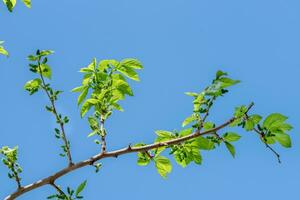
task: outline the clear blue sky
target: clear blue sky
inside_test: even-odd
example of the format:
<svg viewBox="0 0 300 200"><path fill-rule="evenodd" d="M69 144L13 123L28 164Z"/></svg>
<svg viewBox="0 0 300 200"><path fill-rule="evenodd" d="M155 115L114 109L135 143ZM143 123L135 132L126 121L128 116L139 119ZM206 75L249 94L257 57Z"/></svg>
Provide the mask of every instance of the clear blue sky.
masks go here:
<svg viewBox="0 0 300 200"><path fill-rule="evenodd" d="M236 144L237 156L233 160L224 147L211 152L203 152L203 166L191 165L184 169L174 163L173 171L165 181L160 177L153 166L143 167L136 166L136 155L128 155L115 159L104 160L101 172L95 176L93 168L81 169L59 180L59 184L74 186L88 178L88 186L84 193L85 199L91 200L102 199L179 199L212 199L250 200L257 199L299 199L300 172L299 139L299 87L300 61L299 57L300 43L300 3L296 0L254 0L250 1L228 0L157 0L147 1L135 0L111 1L92 0L88 1L44 0L32 0L33 8L29 10L19 3L11 15L1 4L0 11L1 30L0 35L11 55L8 59L0 56L1 113L0 117L1 131L0 145L19 145L20 153L19 161L24 169L22 182L27 184L46 176L65 166L65 161L58 156L60 143L54 138L53 130L55 123L51 115L44 111L44 105L49 102L42 93L30 97L23 89L24 82L35 77L28 70L26 56L38 48L55 50L55 55L50 57L50 63L53 68L53 87L65 91L57 103L59 111L70 116L71 122L67 127L67 134L71 141L74 159L78 161L95 154L98 150L92 140L85 137L90 132L86 120L80 118L76 102L77 95L68 92L80 83L81 76L77 71L95 57L99 59L135 57L141 60L146 68L141 73L141 83L132 83L135 96L122 102L125 112L115 114L108 123L108 148L112 150L140 141L151 142L155 137L154 130L161 129L171 130L180 128L181 121L192 112L191 98L182 94L187 91L199 91L209 84L217 68L229 72L232 77L242 80L241 84L233 88L226 97L219 99L209 119L219 123L230 117L235 106L248 103L253 100L256 104L254 110L263 115L273 112L280 112L290 117L289 121L295 128L291 134L293 141L293 148L287 150L275 145L281 154L283 163L278 165L275 157L260 143L258 138L253 134L240 131L244 138ZM15 189L15 182L8 182L6 169L0 165L0 199ZM22 196L21 200L43 199L54 191L47 186Z"/></svg>

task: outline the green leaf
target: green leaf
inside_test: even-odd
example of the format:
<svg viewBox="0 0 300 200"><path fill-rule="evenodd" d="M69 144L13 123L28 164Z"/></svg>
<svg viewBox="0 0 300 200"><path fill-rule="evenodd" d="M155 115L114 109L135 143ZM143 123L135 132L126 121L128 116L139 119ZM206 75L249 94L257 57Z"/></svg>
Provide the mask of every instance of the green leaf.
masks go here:
<svg viewBox="0 0 300 200"><path fill-rule="evenodd" d="M283 147L290 148L292 146L291 139L289 135L284 133L275 133L275 138Z"/></svg>
<svg viewBox="0 0 300 200"><path fill-rule="evenodd" d="M206 130L209 130L215 127L215 124L212 122L206 122L203 124L203 128Z"/></svg>
<svg viewBox="0 0 300 200"><path fill-rule="evenodd" d="M82 117L88 112L92 105L93 104L91 104L87 101L83 103L80 113L81 117Z"/></svg>
<svg viewBox="0 0 300 200"><path fill-rule="evenodd" d="M149 164L151 160L148 155L144 152L140 152L138 153L138 157L137 164L140 166L145 166Z"/></svg>
<svg viewBox="0 0 300 200"><path fill-rule="evenodd" d="M7 51L5 50L3 46L0 45L0 54L7 56L9 55Z"/></svg>
<svg viewBox="0 0 300 200"><path fill-rule="evenodd" d="M51 76L52 74L50 66L46 64L41 64L39 68L38 69L38 73L45 77L49 79L51 79Z"/></svg>
<svg viewBox="0 0 300 200"><path fill-rule="evenodd" d="M115 103L112 104L112 105L114 109L118 110L119 111L123 112L124 110L119 104Z"/></svg>
<svg viewBox="0 0 300 200"><path fill-rule="evenodd" d="M235 149L233 145L226 141L225 142L226 147L232 156L235 157Z"/></svg>
<svg viewBox="0 0 300 200"><path fill-rule="evenodd" d="M245 125L245 127L244 127L246 131L250 131L254 129L255 126L259 123L262 118L260 115L251 115L253 116L248 116L250 117L246 120Z"/></svg>
<svg viewBox="0 0 300 200"><path fill-rule="evenodd" d="M215 143L210 140L201 136L201 137L196 138L192 144L196 145L199 149L206 150L211 150L215 148L214 144Z"/></svg>
<svg viewBox="0 0 300 200"><path fill-rule="evenodd" d="M91 137L97 134L98 132L98 130L94 130L93 132L89 133L87 137Z"/></svg>
<svg viewBox="0 0 300 200"><path fill-rule="evenodd" d="M276 126L276 123L282 123L288 119L287 117L279 113L275 113L271 114L265 119L263 123L263 127L267 128L268 130L272 129L272 128L275 123Z"/></svg>
<svg viewBox="0 0 300 200"><path fill-rule="evenodd" d="M117 60L113 60L113 59L111 60L101 60L98 65L98 69L102 72L106 70L107 69L112 66L116 67L120 64L119 63Z"/></svg>
<svg viewBox="0 0 300 200"><path fill-rule="evenodd" d="M183 121L182 126L183 127L184 127L193 122L197 120L197 116L194 114L192 114L192 115L188 117Z"/></svg>
<svg viewBox="0 0 300 200"><path fill-rule="evenodd" d="M98 129L99 128L99 124L97 120L98 119L93 118L95 117L89 116L88 119L89 124L91 129L94 130Z"/></svg>
<svg viewBox="0 0 300 200"><path fill-rule="evenodd" d="M30 92L30 96L31 95L38 91L39 88L42 82L41 80L37 78L38 79L34 79L29 81L24 85L24 89Z"/></svg>
<svg viewBox="0 0 300 200"><path fill-rule="evenodd" d="M155 165L159 174L164 178L166 178L168 173L170 173L172 170L172 166L170 160L168 158L161 156L159 156L154 159L155 163Z"/></svg>
<svg viewBox="0 0 300 200"><path fill-rule="evenodd" d="M133 93L129 85L126 81L126 80L122 75L118 74L113 74L112 76L113 82L112 84L113 88L117 89L122 95L126 95L126 94L130 96L133 96Z"/></svg>
<svg viewBox="0 0 300 200"><path fill-rule="evenodd" d="M125 59L120 62L120 66L126 68L139 69L143 69L143 67L141 63L141 62L136 59L130 58L126 58L128 59Z"/></svg>
<svg viewBox="0 0 300 200"><path fill-rule="evenodd" d="M221 83L221 88L226 88L234 85L241 82L238 80L234 80L229 78L223 77L218 79Z"/></svg>
<svg viewBox="0 0 300 200"><path fill-rule="evenodd" d="M226 132L223 136L224 139L228 142L233 142L238 140L242 137L241 136L235 133L231 132Z"/></svg>
<svg viewBox="0 0 300 200"><path fill-rule="evenodd" d="M179 132L180 137L183 137L189 135L193 133L193 128L190 128L182 130Z"/></svg>
<svg viewBox="0 0 300 200"><path fill-rule="evenodd" d="M185 92L186 95L194 97L196 97L200 94L193 92Z"/></svg>
<svg viewBox="0 0 300 200"><path fill-rule="evenodd" d="M6 5L8 10L11 12L12 12L14 7L15 7L16 3L16 0L3 0L3 1Z"/></svg>
<svg viewBox="0 0 300 200"><path fill-rule="evenodd" d="M118 69L116 70L120 72L129 78L136 81L140 81L139 78L138 74L136 73L134 69L127 67L122 66L115 69Z"/></svg>
<svg viewBox="0 0 300 200"><path fill-rule="evenodd" d="M79 72L84 73L93 73L96 67L96 62L97 62L95 58L92 60L92 61L87 67L81 68Z"/></svg>
<svg viewBox="0 0 300 200"><path fill-rule="evenodd" d="M82 182L77 188L76 191L75 195L76 194L77 197L83 190L86 186L87 182L88 181L86 181Z"/></svg>
<svg viewBox="0 0 300 200"><path fill-rule="evenodd" d="M31 8L31 0L22 0L25 5L29 8Z"/></svg>
<svg viewBox="0 0 300 200"><path fill-rule="evenodd" d="M77 104L80 105L86 97L88 93L89 87L85 87L82 91L82 92L78 97Z"/></svg>
<svg viewBox="0 0 300 200"><path fill-rule="evenodd" d="M54 53L54 51L50 50L41 50L39 54L41 56L46 56L50 55Z"/></svg>
<svg viewBox="0 0 300 200"><path fill-rule="evenodd" d="M156 136L158 136L156 140L154 141L156 142L160 142L168 140L173 138L174 137L172 132L162 130L158 130L154 132L158 135Z"/></svg>
<svg viewBox="0 0 300 200"><path fill-rule="evenodd" d="M87 87L85 86L80 86L75 88L74 88L70 91L73 92L81 92Z"/></svg>
<svg viewBox="0 0 300 200"><path fill-rule="evenodd" d="M220 70L218 70L216 74L216 79L219 79L220 77L228 75L229 74Z"/></svg>

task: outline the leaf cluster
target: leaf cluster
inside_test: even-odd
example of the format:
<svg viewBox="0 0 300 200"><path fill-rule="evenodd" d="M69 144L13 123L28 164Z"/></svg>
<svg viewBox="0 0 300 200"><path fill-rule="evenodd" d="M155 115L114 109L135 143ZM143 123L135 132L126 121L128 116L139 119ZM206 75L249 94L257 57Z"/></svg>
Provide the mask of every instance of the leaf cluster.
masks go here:
<svg viewBox="0 0 300 200"><path fill-rule="evenodd" d="M67 187L67 192L58 191L58 194L54 194L47 197L47 199L65 200L72 200L83 199L83 195L82 197L81 193L84 189L86 187L87 181L84 181L78 186L76 190L74 190L69 187Z"/></svg>
<svg viewBox="0 0 300 200"><path fill-rule="evenodd" d="M22 169L18 163L17 164L18 148L17 146L13 148L9 148L8 146L5 146L0 149L0 154L4 155L3 156L2 160L3 164L11 171L8 173L8 177L17 181L18 183L21 179L19 177L19 175L22 171Z"/></svg>

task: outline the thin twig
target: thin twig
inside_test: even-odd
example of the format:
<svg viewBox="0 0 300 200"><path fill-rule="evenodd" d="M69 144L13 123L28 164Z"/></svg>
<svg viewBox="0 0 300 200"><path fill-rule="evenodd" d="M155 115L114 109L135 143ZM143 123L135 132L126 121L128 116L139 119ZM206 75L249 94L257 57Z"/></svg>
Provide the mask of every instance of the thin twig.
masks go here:
<svg viewBox="0 0 300 200"><path fill-rule="evenodd" d="M60 118L58 113L57 112L54 100L49 93L49 91L47 89L46 84L44 78L42 74L42 70L40 65L40 59L38 62L38 66L40 73L40 77L42 81L42 87L49 99L51 103L53 110L53 112L56 118L59 123L62 135L62 138L66 147L67 155L69 163L69 165L73 165L72 156L71 157L70 146L66 136L64 128L64 124L59 120Z"/></svg>
<svg viewBox="0 0 300 200"><path fill-rule="evenodd" d="M265 142L267 141L263 141L266 146L266 148L267 148L273 152L271 153L275 153L273 154L277 157L278 163L281 163L280 154L276 152L277 151L273 149L270 145ZM265 134L264 132L260 131L256 128L254 126L253 130L263 139L261 140L264 140ZM247 111L245 114L245 118L246 120L250 118L249 117L247 113Z"/></svg>
<svg viewBox="0 0 300 200"><path fill-rule="evenodd" d="M53 187L62 195L66 196L66 194L61 190L59 186L57 186L54 182L50 182L52 183L48 183Z"/></svg>

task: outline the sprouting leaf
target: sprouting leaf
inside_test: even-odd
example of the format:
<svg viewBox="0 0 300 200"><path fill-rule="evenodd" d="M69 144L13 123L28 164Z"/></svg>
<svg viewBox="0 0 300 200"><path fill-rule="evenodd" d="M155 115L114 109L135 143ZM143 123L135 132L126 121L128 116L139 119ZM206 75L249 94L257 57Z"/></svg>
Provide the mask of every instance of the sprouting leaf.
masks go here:
<svg viewBox="0 0 300 200"><path fill-rule="evenodd" d="M125 59L120 62L120 66L126 68L139 69L143 69L143 67L141 63L141 62L136 59L130 58L126 58L128 59Z"/></svg>
<svg viewBox="0 0 300 200"><path fill-rule="evenodd" d="M228 142L233 142L238 140L242 137L241 136L235 133L231 132L226 132L223 136L224 139Z"/></svg>
<svg viewBox="0 0 300 200"><path fill-rule="evenodd" d="M166 178L168 173L170 173L172 170L172 166L170 160L168 158L161 156L159 156L154 159L155 163L155 165L159 174L164 178Z"/></svg>
<svg viewBox="0 0 300 200"><path fill-rule="evenodd" d="M83 190L86 186L87 182L88 181L85 181L83 182L77 187L75 195L78 196Z"/></svg>
<svg viewBox="0 0 300 200"><path fill-rule="evenodd" d="M80 105L86 97L88 93L89 87L85 87L82 91L82 92L78 97L77 104Z"/></svg>
<svg viewBox="0 0 300 200"><path fill-rule="evenodd" d="M192 114L192 115L188 117L183 121L182 126L183 127L184 127L193 122L197 120L197 116L194 114Z"/></svg>
<svg viewBox="0 0 300 200"><path fill-rule="evenodd" d="M235 149L233 145L226 141L225 142L226 147L232 156L235 157Z"/></svg>
<svg viewBox="0 0 300 200"><path fill-rule="evenodd" d="M31 8L31 0L22 0L23 2L26 6L26 7Z"/></svg>

